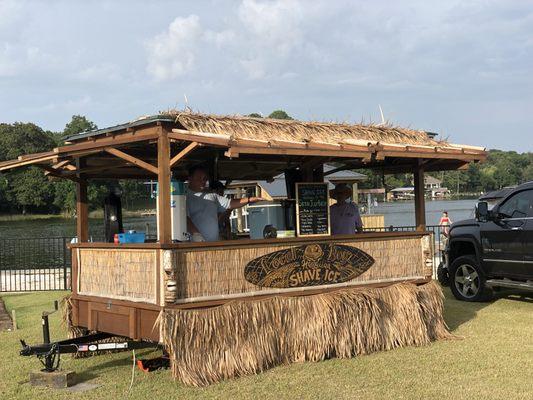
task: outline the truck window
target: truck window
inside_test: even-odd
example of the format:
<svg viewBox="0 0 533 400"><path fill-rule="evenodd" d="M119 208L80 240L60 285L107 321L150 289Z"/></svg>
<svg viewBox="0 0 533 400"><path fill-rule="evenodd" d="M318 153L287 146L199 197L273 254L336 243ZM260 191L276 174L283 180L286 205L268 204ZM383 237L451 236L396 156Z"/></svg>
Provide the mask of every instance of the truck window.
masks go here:
<svg viewBox="0 0 533 400"><path fill-rule="evenodd" d="M515 194L507 200L499 207L498 211L503 217L508 218L524 218L532 215L533 207L533 190L526 190Z"/></svg>

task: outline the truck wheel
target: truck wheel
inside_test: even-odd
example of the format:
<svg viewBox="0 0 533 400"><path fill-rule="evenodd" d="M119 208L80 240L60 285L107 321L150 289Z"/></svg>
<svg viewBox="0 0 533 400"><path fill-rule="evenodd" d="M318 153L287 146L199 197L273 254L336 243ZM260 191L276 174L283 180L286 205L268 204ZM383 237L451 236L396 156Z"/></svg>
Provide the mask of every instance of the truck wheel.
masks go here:
<svg viewBox="0 0 533 400"><path fill-rule="evenodd" d="M449 278L451 291L458 300L473 302L490 300L492 294L490 288L486 288L484 274L474 256L462 256L453 261L450 267Z"/></svg>
<svg viewBox="0 0 533 400"><path fill-rule="evenodd" d="M438 267L437 270L437 279L441 285L446 287L449 286L450 282L449 277L449 272L447 268L445 267L444 263L441 262Z"/></svg>

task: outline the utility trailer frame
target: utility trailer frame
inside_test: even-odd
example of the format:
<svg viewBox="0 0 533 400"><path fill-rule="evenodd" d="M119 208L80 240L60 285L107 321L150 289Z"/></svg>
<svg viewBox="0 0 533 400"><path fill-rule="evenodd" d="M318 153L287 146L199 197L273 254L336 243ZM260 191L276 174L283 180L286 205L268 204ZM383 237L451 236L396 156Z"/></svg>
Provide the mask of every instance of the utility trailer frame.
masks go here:
<svg viewBox="0 0 533 400"><path fill-rule="evenodd" d="M59 369L61 354L76 353L94 353L100 351L140 349L153 347L158 348L162 347L158 343L145 341L121 340L114 342L98 343L99 341L116 336L108 333L99 332L85 335L80 337L50 342L50 334L48 316L58 311L58 302L54 301L55 311L43 311L41 321L43 329L43 343L36 345L28 345L24 340L20 340L22 347L20 354L22 356L36 356L44 367L43 372L53 372Z"/></svg>

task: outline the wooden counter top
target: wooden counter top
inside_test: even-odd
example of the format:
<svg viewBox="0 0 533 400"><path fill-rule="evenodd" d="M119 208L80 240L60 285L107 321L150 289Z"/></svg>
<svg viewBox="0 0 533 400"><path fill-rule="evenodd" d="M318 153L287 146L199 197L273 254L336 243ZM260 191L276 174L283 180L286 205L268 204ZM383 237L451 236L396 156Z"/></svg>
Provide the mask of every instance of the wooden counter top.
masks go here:
<svg viewBox="0 0 533 400"><path fill-rule="evenodd" d="M120 249L172 249L197 251L205 249L226 248L259 247L269 245L277 245L294 244L339 242L346 241L360 242L378 240L395 239L405 237L420 237L432 233L428 231L397 232L374 232L360 233L353 235L341 235L318 237L299 237L283 238L261 239L246 239L211 242L184 242L168 244L154 243L134 243L120 244L100 242L75 243L68 246L71 248L103 248L107 249L111 248Z"/></svg>

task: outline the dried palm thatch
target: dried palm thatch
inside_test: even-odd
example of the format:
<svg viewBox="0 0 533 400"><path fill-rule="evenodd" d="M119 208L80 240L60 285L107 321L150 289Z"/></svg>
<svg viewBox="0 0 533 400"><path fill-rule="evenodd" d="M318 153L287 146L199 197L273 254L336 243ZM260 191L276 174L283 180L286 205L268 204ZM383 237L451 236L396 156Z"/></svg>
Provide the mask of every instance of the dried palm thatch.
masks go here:
<svg viewBox="0 0 533 400"><path fill-rule="evenodd" d="M260 372L277 365L305 361L318 361L333 357L345 358L403 346L428 344L433 340L451 338L442 315L443 295L436 283L429 283L424 285L400 284L385 288L357 290L349 289L317 295L297 297L285 297L279 296L257 301L236 301L214 308L199 310L165 310L160 321L161 336L165 345L170 352L174 377L185 384L195 386L205 386L222 380Z"/></svg>
<svg viewBox="0 0 533 400"><path fill-rule="evenodd" d="M247 139L268 141L272 140L283 141L319 142L336 144L345 140L350 140L376 142L384 142L394 144L406 144L432 146L444 145L447 143L432 139L423 131L409 129L392 126L317 122L306 122L294 120L283 120L267 118L257 118L238 116L220 116L174 110L169 110L161 113L162 115L174 117L183 128L189 130L223 135L227 135L234 139Z"/></svg>
<svg viewBox="0 0 533 400"><path fill-rule="evenodd" d="M82 336L86 333L86 329L74 326L72 319L72 312L73 306L71 296L67 295L61 300L60 305L61 314L63 327L67 330L67 334L69 338L76 338Z"/></svg>

